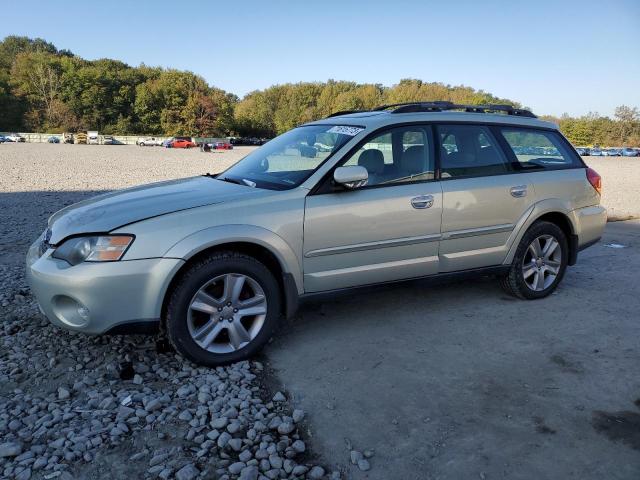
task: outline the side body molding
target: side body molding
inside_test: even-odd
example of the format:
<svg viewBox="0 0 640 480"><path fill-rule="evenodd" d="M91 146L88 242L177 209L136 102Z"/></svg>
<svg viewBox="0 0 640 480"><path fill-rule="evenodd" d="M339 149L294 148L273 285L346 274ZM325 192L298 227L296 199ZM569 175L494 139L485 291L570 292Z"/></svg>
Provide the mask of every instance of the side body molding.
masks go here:
<svg viewBox="0 0 640 480"><path fill-rule="evenodd" d="M269 250L278 260L284 273L292 275L299 295L303 293L303 287L302 272L298 257L288 243L281 237L275 233L262 227L243 224L232 224L207 228L194 233L184 238L172 246L163 256L171 258L178 258L187 260L202 251L218 245L239 242L257 244Z"/></svg>

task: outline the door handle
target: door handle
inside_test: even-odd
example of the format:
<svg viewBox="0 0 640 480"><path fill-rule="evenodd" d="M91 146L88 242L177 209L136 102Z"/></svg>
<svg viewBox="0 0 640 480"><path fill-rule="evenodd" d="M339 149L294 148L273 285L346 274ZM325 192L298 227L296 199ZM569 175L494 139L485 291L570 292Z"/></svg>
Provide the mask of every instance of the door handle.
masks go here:
<svg viewBox="0 0 640 480"><path fill-rule="evenodd" d="M432 195L421 195L411 199L411 204L413 208L418 209L424 209L429 208L433 206L434 199Z"/></svg>
<svg viewBox="0 0 640 480"><path fill-rule="evenodd" d="M525 185L519 185L521 186L517 186L511 187L510 192L511 196L518 198L525 197L527 194L527 186Z"/></svg>

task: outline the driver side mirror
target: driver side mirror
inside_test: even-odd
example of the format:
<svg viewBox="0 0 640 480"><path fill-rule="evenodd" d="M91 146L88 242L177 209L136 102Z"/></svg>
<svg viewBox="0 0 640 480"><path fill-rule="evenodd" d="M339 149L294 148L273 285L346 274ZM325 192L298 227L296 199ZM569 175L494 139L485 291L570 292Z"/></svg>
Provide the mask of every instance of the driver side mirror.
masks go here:
<svg viewBox="0 0 640 480"><path fill-rule="evenodd" d="M353 165L351 166L344 166L336 168L333 176L336 183L341 185L348 189L355 189L360 188L366 185L368 181L368 172L366 168L362 166Z"/></svg>

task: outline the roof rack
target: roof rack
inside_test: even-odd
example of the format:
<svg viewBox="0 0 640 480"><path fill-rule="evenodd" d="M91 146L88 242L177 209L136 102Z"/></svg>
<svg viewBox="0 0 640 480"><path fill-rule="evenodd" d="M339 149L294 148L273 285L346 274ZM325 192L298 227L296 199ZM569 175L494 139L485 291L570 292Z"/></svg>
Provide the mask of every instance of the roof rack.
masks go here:
<svg viewBox="0 0 640 480"><path fill-rule="evenodd" d="M504 112L509 115L521 116L523 117L538 118L531 111L524 109L516 108L511 105L505 104L481 104L477 105L457 104L446 101L434 101L430 102L412 102L393 104L376 107L373 111L377 111L390 110L390 113L432 112L439 112L447 110L462 110L466 112L475 113Z"/></svg>
<svg viewBox="0 0 640 480"><path fill-rule="evenodd" d="M345 111L341 111L335 112L331 114L326 117L327 118L349 114L365 112L368 110L343 110Z"/></svg>

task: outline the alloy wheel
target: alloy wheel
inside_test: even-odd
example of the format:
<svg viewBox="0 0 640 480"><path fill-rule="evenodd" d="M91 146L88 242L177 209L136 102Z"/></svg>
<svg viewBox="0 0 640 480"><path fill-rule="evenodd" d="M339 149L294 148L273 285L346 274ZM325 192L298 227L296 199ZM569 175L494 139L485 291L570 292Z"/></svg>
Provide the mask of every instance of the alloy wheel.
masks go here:
<svg viewBox="0 0 640 480"><path fill-rule="evenodd" d="M267 313L267 303L264 291L257 281L246 275L235 273L227 273L216 277L208 282L199 289L193 297L189 306L187 318L187 326L192 339L203 349L213 353L228 353L236 351L248 345L258 334L264 325Z"/></svg>
<svg viewBox="0 0 640 480"><path fill-rule="evenodd" d="M562 252L558 240L552 235L547 234L541 235L534 239L527 249L523 259L522 272L525 283L532 291L542 291L551 286L557 277L560 271L562 258Z"/></svg>

